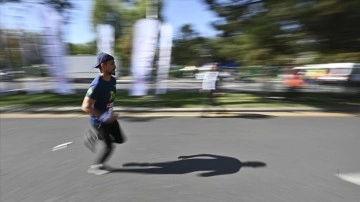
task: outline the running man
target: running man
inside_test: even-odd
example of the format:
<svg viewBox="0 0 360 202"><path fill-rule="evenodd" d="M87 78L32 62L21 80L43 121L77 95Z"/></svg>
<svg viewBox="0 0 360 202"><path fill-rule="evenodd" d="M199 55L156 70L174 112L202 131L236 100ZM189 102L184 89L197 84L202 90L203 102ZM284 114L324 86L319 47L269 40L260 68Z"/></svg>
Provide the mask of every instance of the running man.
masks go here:
<svg viewBox="0 0 360 202"><path fill-rule="evenodd" d="M100 75L94 78L86 94L81 107L83 111L90 115L90 123L91 127L85 137L85 145L94 153L97 140L102 140L103 145L93 165L88 169L88 173L99 175L105 174L111 171L104 163L109 159L114 149L113 143L122 144L125 140L121 129L117 120L118 116L117 114L113 112L113 104L115 99L116 89L116 80L113 76L116 68L114 57L105 53L100 53L97 58L97 65L93 68L98 68L100 71Z"/></svg>

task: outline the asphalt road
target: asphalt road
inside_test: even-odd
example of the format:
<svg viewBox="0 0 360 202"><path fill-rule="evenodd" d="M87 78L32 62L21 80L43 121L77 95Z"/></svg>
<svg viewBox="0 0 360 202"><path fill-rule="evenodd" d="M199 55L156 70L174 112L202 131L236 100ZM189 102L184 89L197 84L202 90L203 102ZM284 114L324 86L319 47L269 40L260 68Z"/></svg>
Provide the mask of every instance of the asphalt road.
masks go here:
<svg viewBox="0 0 360 202"><path fill-rule="evenodd" d="M86 173L88 165L92 163L95 156L82 145L82 136L87 124L87 118L70 116L61 118L0 118L0 202L71 202L94 201L159 202L163 201L180 202L232 202L236 201L255 202L360 202L360 186L337 177L337 173L360 173L359 152L360 132L359 117L293 117L253 116L237 118L155 118L147 117L121 118L120 122L127 137L127 143L117 146L109 164L117 169L116 172L101 176ZM67 142L73 142L61 150L52 151L53 147ZM178 159L179 156L187 156L189 159Z"/></svg>

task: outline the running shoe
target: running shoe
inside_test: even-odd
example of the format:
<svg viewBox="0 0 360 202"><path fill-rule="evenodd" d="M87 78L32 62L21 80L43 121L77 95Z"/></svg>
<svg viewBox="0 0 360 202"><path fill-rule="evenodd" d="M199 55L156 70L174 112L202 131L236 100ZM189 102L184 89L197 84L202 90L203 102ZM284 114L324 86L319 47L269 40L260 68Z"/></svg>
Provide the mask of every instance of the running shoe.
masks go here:
<svg viewBox="0 0 360 202"><path fill-rule="evenodd" d="M97 175L103 175L111 172L111 171L108 167L103 164L93 164L95 165L91 165L89 169L86 171L89 173Z"/></svg>

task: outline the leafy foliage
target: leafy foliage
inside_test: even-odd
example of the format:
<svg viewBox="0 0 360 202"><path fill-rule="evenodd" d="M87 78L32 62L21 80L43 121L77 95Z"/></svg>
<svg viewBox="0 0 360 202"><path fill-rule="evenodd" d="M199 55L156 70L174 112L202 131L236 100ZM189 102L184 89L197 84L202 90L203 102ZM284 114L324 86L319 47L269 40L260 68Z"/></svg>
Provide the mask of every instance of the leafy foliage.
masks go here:
<svg viewBox="0 0 360 202"><path fill-rule="evenodd" d="M342 57L342 62L360 60L358 55L360 44L360 27L357 25L360 20L360 2L356 0L349 0L345 2L340 0L324 0L320 1L312 0L290 0L286 1L276 0L269 1L241 0L203 0L222 20L213 23L214 28L222 32L220 39L214 40L219 54L230 59L243 64L268 65L281 64L287 64L297 62L297 57L307 53L312 52L316 56L314 62L325 59L318 58L326 55L327 62L338 61L337 56L345 54L348 57Z"/></svg>
<svg viewBox="0 0 360 202"><path fill-rule="evenodd" d="M65 22L68 22L69 18L70 11L74 8L74 4L73 4L72 0L38 0L39 3L43 3L51 6L54 8L64 16ZM17 2L19 3L24 2L28 2L25 0L1 0L0 3L11 2Z"/></svg>
<svg viewBox="0 0 360 202"><path fill-rule="evenodd" d="M96 43L94 42L90 42L86 44L68 44L70 55L95 55L96 53Z"/></svg>
<svg viewBox="0 0 360 202"><path fill-rule="evenodd" d="M115 41L115 54L121 57L121 67L123 75L127 75L129 72L130 60L131 56L132 44L133 26L138 19L141 19L146 17L147 0L123 0L113 1L95 0L92 18L92 22L95 27L97 24L106 23L112 24L116 28ZM158 9L160 10L162 6L162 2L163 1L159 0ZM159 19L161 20L161 15L159 15Z"/></svg>

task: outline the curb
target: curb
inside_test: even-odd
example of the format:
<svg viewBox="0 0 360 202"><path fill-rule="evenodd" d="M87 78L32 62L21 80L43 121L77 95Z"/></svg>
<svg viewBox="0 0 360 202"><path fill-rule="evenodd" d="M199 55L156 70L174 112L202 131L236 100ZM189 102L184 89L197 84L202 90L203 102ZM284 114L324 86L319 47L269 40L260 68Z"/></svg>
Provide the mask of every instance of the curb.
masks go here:
<svg viewBox="0 0 360 202"><path fill-rule="evenodd" d="M360 108L330 108L324 109L320 108L304 107L301 108L297 107L268 108L229 108L219 107L211 108L207 107L201 108L153 108L131 107L115 107L113 111L120 113L152 113L150 114L159 113L188 113L211 112L220 112L248 113L275 112L289 112L287 113L295 112L306 112L339 113L360 113ZM36 108L38 107L29 108L3 107L0 108L1 113L83 113L80 107L52 107Z"/></svg>

